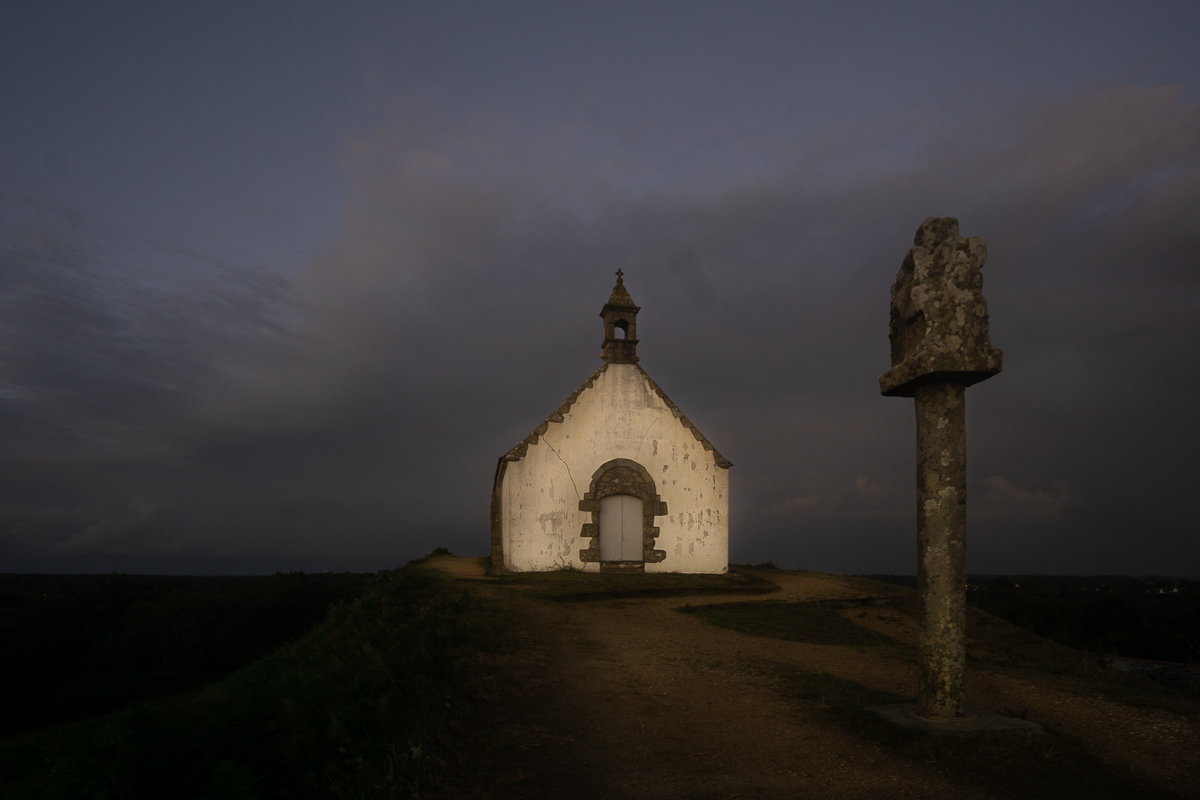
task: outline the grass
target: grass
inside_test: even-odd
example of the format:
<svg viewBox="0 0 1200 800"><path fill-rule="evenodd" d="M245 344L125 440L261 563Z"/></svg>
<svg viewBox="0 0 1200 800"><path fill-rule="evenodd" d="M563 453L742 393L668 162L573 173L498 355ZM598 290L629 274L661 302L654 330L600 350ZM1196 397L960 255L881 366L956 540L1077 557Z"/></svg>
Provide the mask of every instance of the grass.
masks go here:
<svg viewBox="0 0 1200 800"><path fill-rule="evenodd" d="M549 572L509 574L495 580L495 584L519 589L533 596L564 602L580 602L626 598L665 597L704 595L763 593L778 591L776 584L758 577L738 572L718 574L637 573L630 574L612 573L595 573L567 570Z"/></svg>
<svg viewBox="0 0 1200 800"><path fill-rule="evenodd" d="M481 652L498 647L506 623L491 606L466 593L450 578L428 570L398 570L379 574L360 600L334 608L324 623L299 640L201 691L143 705L100 718L0 743L0 796L7 798L220 798L309 797L354 798L411 796L435 784L456 765L455 742L472 711L473 681Z"/></svg>
<svg viewBox="0 0 1200 800"><path fill-rule="evenodd" d="M1135 776L1117 772L1093 756L1076 740L1051 728L1041 735L991 735L973 739L939 737L903 729L866 710L870 706L912 700L870 688L846 679L776 663L760 666L760 670L776 675L781 693L801 700L849 734L882 744L897 756L927 765L933 765L949 780L965 788L990 787L1000 796L1031 798L1076 798L1090 800L1099 797L1127 800L1176 797L1153 787ZM1026 711L1008 709L1011 715L1020 716Z"/></svg>
<svg viewBox="0 0 1200 800"><path fill-rule="evenodd" d="M433 549L430 553L412 560L404 566L409 567L419 565L437 557L448 556L454 555L448 548L439 546ZM488 561L491 562L489 557Z"/></svg>
<svg viewBox="0 0 1200 800"><path fill-rule="evenodd" d="M858 646L899 645L894 639L865 629L846 619L835 611L809 603L766 600L759 601L713 604L694 607L688 605L678 610L700 617L711 624L748 635L815 644Z"/></svg>
<svg viewBox="0 0 1200 800"><path fill-rule="evenodd" d="M904 702L912 699L877 690L844 678L778 663L757 663L755 671L773 676L782 695L799 700L847 733L879 743L901 757L936 766L949 780L965 787L991 786L1002 796L1041 798L1162 798L1175 796L1155 789L1133 775L1118 773L1089 754L1078 741L1052 730L1040 736L987 736L977 739L944 738L902 729L866 709L872 706ZM834 611L811 604L767 600L680 608L681 612L692 614L714 625L752 636L770 637L809 644L855 647L895 646L897 658L911 659L909 650L888 637L863 629ZM1013 716L1027 715L1027 710L1009 710Z"/></svg>

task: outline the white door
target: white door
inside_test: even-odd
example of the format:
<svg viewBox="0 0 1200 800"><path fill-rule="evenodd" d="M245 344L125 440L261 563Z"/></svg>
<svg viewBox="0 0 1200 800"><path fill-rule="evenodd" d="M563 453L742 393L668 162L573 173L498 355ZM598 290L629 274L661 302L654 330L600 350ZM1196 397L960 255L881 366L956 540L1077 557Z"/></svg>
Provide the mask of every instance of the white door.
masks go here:
<svg viewBox="0 0 1200 800"><path fill-rule="evenodd" d="M616 561L620 560L637 561L643 560L642 528L643 522L643 502L640 498L624 495L613 495L600 499L600 561Z"/></svg>

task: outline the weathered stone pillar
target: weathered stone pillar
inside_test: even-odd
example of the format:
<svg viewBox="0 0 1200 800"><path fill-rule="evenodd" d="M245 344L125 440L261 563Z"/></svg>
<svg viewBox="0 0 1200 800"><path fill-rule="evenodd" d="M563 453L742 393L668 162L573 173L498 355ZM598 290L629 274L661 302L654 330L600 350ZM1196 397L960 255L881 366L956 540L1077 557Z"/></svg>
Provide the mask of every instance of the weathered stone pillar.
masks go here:
<svg viewBox="0 0 1200 800"><path fill-rule="evenodd" d="M918 714L934 721L964 716L966 485L965 388L1001 372L1002 352L990 346L986 301L983 297L981 268L986 260L986 241L981 238L960 239L956 219L930 217L920 227L892 287L890 335L893 367L880 378L881 392L887 396L915 397L917 419L918 587L922 600L919 640Z"/></svg>
<svg viewBox="0 0 1200 800"><path fill-rule="evenodd" d="M918 648L918 703L920 716L932 719L954 718L963 715L965 654L965 589L966 487L965 452L965 387L959 383L943 382L921 385L914 390L917 421L917 466L918 590L923 602Z"/></svg>

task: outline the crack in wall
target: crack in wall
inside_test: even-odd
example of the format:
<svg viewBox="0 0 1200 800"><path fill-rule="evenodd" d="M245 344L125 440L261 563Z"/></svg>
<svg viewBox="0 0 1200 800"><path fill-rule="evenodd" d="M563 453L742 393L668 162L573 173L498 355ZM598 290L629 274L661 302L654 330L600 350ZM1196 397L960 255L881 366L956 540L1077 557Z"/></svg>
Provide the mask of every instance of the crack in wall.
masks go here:
<svg viewBox="0 0 1200 800"><path fill-rule="evenodd" d="M543 437L541 442L544 444L556 455L563 464L567 472L569 478L576 493L577 501L583 498L579 493L570 470L569 466L553 446Z"/></svg>
<svg viewBox="0 0 1200 800"><path fill-rule="evenodd" d="M655 425L661 420L661 416L663 412L659 411L655 416L642 435L639 441L637 452L638 456L640 457L642 447L646 438Z"/></svg>

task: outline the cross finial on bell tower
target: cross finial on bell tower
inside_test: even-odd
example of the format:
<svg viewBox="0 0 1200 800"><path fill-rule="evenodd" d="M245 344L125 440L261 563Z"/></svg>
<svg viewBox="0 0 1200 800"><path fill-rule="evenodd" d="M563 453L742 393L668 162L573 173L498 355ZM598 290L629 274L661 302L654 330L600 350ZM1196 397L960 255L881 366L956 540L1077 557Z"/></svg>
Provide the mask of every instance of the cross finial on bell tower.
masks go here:
<svg viewBox="0 0 1200 800"><path fill-rule="evenodd" d="M640 308L636 306L623 284L623 271L619 269L616 273L617 281L608 300L600 314L604 321L604 338L601 357L607 363L637 364L636 346L638 341L636 334L636 316Z"/></svg>

